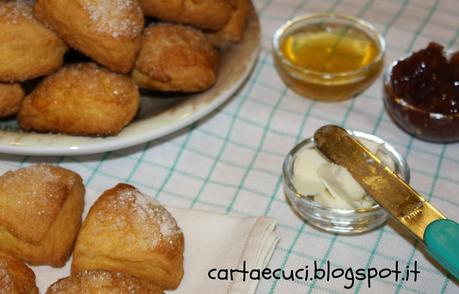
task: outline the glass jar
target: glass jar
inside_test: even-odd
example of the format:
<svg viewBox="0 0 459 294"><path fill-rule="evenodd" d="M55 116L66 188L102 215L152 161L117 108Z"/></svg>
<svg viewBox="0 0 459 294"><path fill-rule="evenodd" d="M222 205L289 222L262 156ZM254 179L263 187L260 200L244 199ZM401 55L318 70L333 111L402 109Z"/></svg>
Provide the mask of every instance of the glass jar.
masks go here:
<svg viewBox="0 0 459 294"><path fill-rule="evenodd" d="M410 100L395 94L391 82L391 75L393 67L397 64L397 60L389 65L384 75L383 100L386 111L391 119L403 130L412 135L422 140L440 143L447 143L459 141L459 113L451 114L434 113L421 108L409 102Z"/></svg>
<svg viewBox="0 0 459 294"><path fill-rule="evenodd" d="M343 234L353 234L362 233L376 228L381 225L387 220L388 214L381 206L375 203L372 207L360 209L342 209L326 207L315 201L311 196L303 195L296 189L294 180L293 169L294 163L297 156L302 150L313 148L315 145L313 136L303 141L294 147L286 157L283 166L283 177L284 189L286 196L292 207L302 218L310 224L318 228L329 232ZM362 132L354 131L348 131L357 138L380 144L378 152L389 157L394 163L395 171L404 181L408 183L410 179L410 174L408 164L399 153L390 145L379 137Z"/></svg>

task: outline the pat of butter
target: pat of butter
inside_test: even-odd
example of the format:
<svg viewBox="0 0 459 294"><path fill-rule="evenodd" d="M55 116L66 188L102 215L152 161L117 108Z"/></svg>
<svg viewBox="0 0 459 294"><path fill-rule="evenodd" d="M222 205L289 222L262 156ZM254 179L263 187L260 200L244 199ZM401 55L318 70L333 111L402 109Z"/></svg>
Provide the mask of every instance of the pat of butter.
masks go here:
<svg viewBox="0 0 459 294"><path fill-rule="evenodd" d="M381 144L371 141L363 139L359 139L360 142L370 151L374 154L380 159L382 163L389 167L391 170L395 170L395 165L393 161L390 157L390 156L380 151L380 146Z"/></svg>
<svg viewBox="0 0 459 294"><path fill-rule="evenodd" d="M365 191L359 183L355 180L347 169L341 166L331 163L326 163L321 165L317 171L317 173L320 179L325 185L333 197L337 198L341 198L354 208L360 208L354 201L360 200L366 195Z"/></svg>
<svg viewBox="0 0 459 294"><path fill-rule="evenodd" d="M360 142L370 151L374 154L377 154L380 146L380 144L372 141L370 141L363 139L359 139L359 143Z"/></svg>
<svg viewBox="0 0 459 294"><path fill-rule="evenodd" d="M393 171L395 171L395 165L394 161L390 158L390 156L381 152L376 152L375 154L381 161L384 164L388 167Z"/></svg>
<svg viewBox="0 0 459 294"><path fill-rule="evenodd" d="M315 149L306 149L301 152L294 161L293 172L295 185L298 191L305 195L315 195L325 191L326 188L324 184L320 179L317 173L318 168L322 165L328 162L326 158L320 153Z"/></svg>
<svg viewBox="0 0 459 294"><path fill-rule="evenodd" d="M323 206L336 208L347 209L354 209L354 207L350 205L345 201L341 198L332 196L327 190L325 190L319 194L314 197L314 200L322 204Z"/></svg>
<svg viewBox="0 0 459 294"><path fill-rule="evenodd" d="M372 198L368 196L362 186L355 180L347 169L341 166L331 163L316 149L307 149L300 152L295 159L293 170L294 183L296 188L301 194L313 196L316 201L328 207L353 209L366 208L370 207L375 204ZM380 144L366 140L360 141L387 166L394 171L395 164L391 157L380 151Z"/></svg>

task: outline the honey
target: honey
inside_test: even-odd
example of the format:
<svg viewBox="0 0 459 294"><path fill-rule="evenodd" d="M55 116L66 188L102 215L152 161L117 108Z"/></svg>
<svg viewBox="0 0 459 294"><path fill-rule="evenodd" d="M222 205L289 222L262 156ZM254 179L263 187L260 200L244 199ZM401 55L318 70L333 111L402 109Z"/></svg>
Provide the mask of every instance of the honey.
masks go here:
<svg viewBox="0 0 459 294"><path fill-rule="evenodd" d="M276 67L281 77L291 89L303 96L321 101L337 101L350 98L366 89L378 76L383 66L384 42L378 33L368 24L356 18L331 14L319 14L299 18L289 22L277 31L274 38L274 59Z"/></svg>
<svg viewBox="0 0 459 294"><path fill-rule="evenodd" d="M365 33L349 26L341 25L328 26L321 24L300 29L287 35L281 44L281 51L288 60L296 65L306 69L324 73L338 73L354 71L371 64L379 54L379 50L376 42Z"/></svg>

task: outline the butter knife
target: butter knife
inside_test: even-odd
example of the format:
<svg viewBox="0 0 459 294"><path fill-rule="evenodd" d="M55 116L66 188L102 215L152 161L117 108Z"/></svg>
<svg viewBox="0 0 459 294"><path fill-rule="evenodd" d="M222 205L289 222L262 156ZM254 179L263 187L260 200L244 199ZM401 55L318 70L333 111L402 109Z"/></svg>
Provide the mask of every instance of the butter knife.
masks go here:
<svg viewBox="0 0 459 294"><path fill-rule="evenodd" d="M348 169L356 181L360 183L369 195L385 209L420 241L425 245L428 253L459 281L459 224L448 219L405 182L394 172L383 164L378 158L344 129L334 125L328 125L317 130L314 136L317 149L331 161Z"/></svg>

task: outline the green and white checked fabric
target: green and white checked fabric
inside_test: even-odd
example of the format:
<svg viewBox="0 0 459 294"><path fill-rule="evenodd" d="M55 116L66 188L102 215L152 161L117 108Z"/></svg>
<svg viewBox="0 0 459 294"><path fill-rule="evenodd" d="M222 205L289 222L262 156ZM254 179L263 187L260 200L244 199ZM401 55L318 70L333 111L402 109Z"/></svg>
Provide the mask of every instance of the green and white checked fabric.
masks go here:
<svg viewBox="0 0 459 294"><path fill-rule="evenodd" d="M417 261L420 272L417 282L376 278L369 289L365 281L357 281L349 291L343 287L349 284L346 280L314 281L262 280L256 293L459 293L459 287L427 259L415 242L395 225L387 225L380 229L364 235L348 236L331 235L314 229L295 215L288 206L282 190L281 167L285 154L301 139L311 136L318 127L332 123L375 134L390 142L407 158L412 174L412 185L450 218L459 221L459 144L442 145L426 143L412 138L397 128L385 114L382 103L381 81L376 82L372 87L355 99L337 103L319 103L299 97L287 88L276 73L270 53L272 36L277 27L293 16L314 12L333 11L358 16L372 23L385 37L387 44L386 61L390 61L424 46L433 40L459 50L459 0L453 0L253 0L262 21L263 47L256 69L250 79L234 98L203 120L180 132L159 140L124 150L89 156L47 158L0 155L0 172L38 162L56 163L80 173L89 188L102 191L120 182L129 182L167 205L205 210L226 214L250 216L264 215L276 218L279 222L278 231L282 238L269 265L270 268L298 269L307 266L311 268L315 260L323 266L329 260L333 267L378 268L393 267L396 260L402 268ZM203 279L207 278L207 273L203 273Z"/></svg>

